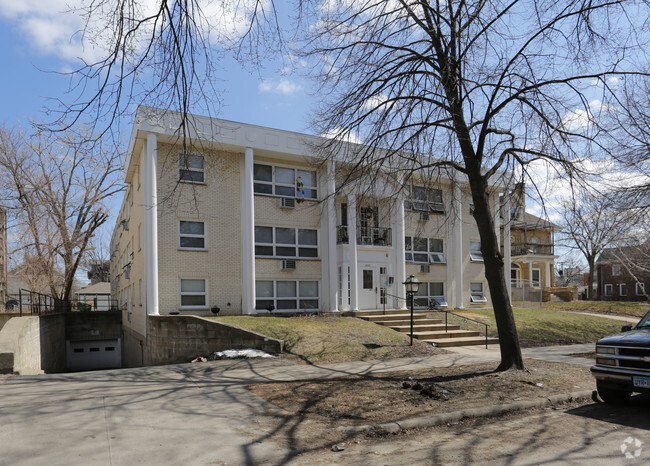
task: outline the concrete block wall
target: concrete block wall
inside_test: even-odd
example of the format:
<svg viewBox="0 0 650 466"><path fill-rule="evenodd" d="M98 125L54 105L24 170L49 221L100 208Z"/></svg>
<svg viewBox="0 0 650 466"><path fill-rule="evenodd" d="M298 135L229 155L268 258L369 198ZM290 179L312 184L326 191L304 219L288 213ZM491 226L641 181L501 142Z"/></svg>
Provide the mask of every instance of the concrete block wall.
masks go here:
<svg viewBox="0 0 650 466"><path fill-rule="evenodd" d="M282 351L282 341L218 322L195 316L149 316L148 321L148 338L145 344L143 365L157 365L189 362L199 355L207 356L213 352L229 349L239 349L254 348L270 353L278 353ZM135 346L134 340L130 345L131 352ZM133 354L130 359L137 359Z"/></svg>

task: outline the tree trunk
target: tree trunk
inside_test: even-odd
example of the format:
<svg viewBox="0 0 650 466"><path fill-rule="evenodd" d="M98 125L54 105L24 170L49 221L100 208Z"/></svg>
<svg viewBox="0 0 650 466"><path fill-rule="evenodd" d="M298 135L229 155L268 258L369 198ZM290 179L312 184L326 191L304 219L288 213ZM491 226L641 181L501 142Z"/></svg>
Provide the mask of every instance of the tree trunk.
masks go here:
<svg viewBox="0 0 650 466"><path fill-rule="evenodd" d="M501 356L501 363L496 370L524 369L523 360L513 313L504 273L504 265L503 256L500 251L498 239L494 221L489 203L488 185L483 177L468 172L474 207L474 217L476 221L481 241L481 249L484 261L485 275L488 283L498 331Z"/></svg>

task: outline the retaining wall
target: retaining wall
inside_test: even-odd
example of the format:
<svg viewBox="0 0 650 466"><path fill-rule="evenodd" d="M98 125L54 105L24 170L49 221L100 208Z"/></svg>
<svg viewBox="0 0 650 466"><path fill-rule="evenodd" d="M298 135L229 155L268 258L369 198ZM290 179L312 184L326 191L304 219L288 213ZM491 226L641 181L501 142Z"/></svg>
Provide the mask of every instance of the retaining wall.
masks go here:
<svg viewBox="0 0 650 466"><path fill-rule="evenodd" d="M144 358L143 365L156 365L189 362L199 355L206 356L214 352L229 349L239 349L254 348L270 353L278 353L282 351L282 341L215 321L196 316L149 316L147 323L148 327L148 337L144 346ZM131 348L137 349L137 345L133 344ZM137 360L137 356L132 359Z"/></svg>
<svg viewBox="0 0 650 466"><path fill-rule="evenodd" d="M21 375L60 372L65 371L65 314L34 316L15 317L9 320L0 331L0 372L17 373Z"/></svg>

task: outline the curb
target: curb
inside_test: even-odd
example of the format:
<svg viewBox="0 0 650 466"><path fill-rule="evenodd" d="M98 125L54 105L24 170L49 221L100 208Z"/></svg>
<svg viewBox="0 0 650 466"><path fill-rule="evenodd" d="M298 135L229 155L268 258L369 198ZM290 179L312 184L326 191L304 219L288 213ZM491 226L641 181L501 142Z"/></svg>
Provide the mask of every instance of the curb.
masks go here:
<svg viewBox="0 0 650 466"><path fill-rule="evenodd" d="M374 425L354 426L341 426L336 429L343 432L355 433L370 431L383 431L389 433L394 433L405 429L431 427L452 422L457 422L463 419L496 416L511 412L542 407L558 403L575 401L587 398L591 400L594 390L582 390L584 391L574 392L567 394L553 395L546 398L542 398L526 401L522 401L501 405L493 405L467 409L427 416L416 417L400 421Z"/></svg>

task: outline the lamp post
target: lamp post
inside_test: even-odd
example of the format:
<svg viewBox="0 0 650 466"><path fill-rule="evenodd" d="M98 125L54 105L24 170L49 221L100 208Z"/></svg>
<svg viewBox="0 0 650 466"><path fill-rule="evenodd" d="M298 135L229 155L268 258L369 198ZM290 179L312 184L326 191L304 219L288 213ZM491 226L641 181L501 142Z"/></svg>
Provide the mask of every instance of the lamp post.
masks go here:
<svg viewBox="0 0 650 466"><path fill-rule="evenodd" d="M403 284L405 285L406 289L407 296L407 300L411 299L410 300L410 346L414 345L413 344L414 310L414 296L419 290L420 283L414 275L410 275Z"/></svg>

